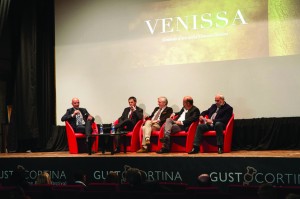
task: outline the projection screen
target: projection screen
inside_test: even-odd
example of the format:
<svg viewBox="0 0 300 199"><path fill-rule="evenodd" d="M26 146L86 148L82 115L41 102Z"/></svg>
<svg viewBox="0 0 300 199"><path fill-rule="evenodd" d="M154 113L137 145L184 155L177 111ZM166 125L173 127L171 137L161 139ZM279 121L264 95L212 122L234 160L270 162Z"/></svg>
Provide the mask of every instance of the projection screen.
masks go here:
<svg viewBox="0 0 300 199"><path fill-rule="evenodd" d="M135 96L138 100L137 105L144 109L144 115L150 114L157 105L157 97L166 96L169 101L169 106L173 107L174 111L179 111L182 106L182 98L187 95L192 96L195 105L202 111L208 108L214 101L215 94L220 93L224 95L227 102L234 107L235 118L240 119L268 117L291 117L300 115L300 108L297 102L300 97L300 69L298 65L300 61L300 4L299 0L183 0L71 0L55 0L55 34L57 123L61 125L60 118L71 105L71 99L77 96L81 102L81 107L85 107L96 118L96 122L110 123L120 116L124 108L128 106L127 99L131 96Z"/></svg>

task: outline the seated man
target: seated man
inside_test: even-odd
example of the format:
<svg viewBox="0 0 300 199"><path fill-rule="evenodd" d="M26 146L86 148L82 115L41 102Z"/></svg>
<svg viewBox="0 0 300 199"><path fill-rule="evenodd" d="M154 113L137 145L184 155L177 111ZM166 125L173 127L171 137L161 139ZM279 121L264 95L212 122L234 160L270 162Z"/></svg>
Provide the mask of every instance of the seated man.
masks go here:
<svg viewBox="0 0 300 199"><path fill-rule="evenodd" d="M73 98L72 101L72 108L67 109L66 113L62 116L61 121L66 122L64 121L68 121L72 127L75 133L76 132L85 133L87 138L88 148L88 152L90 156L92 151L91 152L92 144L93 140L90 135L91 135L92 131L92 124L94 121L94 117L90 115L86 109L84 108L79 108L79 106L80 102L78 98Z"/></svg>
<svg viewBox="0 0 300 199"><path fill-rule="evenodd" d="M167 118L169 118L173 111L173 109L172 108L167 106L168 102L167 98L165 97L159 97L158 100L158 107L156 107L150 116L145 119L147 119L143 127L142 128L143 135L142 142L142 148L137 151L137 153L147 153L149 149L148 148L149 143L150 145L150 140L151 132L154 131L159 130L161 127L165 122Z"/></svg>
<svg viewBox="0 0 300 199"><path fill-rule="evenodd" d="M223 132L233 113L233 109L230 105L225 102L225 99L223 95L219 94L218 93L215 97L215 104L214 104L207 110L202 112L200 117L199 118L199 123L200 123L197 128L193 144L193 149L187 154L195 154L199 152L199 146L202 141L203 133L204 133L211 130L215 130L217 139L218 151L219 154L223 153ZM206 114L207 115L209 119L205 119Z"/></svg>
<svg viewBox="0 0 300 199"><path fill-rule="evenodd" d="M117 132L124 131L132 131L134 127L138 121L143 119L143 109L137 106L136 105L137 101L135 97L134 98L133 96L128 98L129 107L125 108L120 118L118 118L118 123L115 127L115 128ZM116 148L114 152L115 153L119 153L120 151L120 136L116 136Z"/></svg>
<svg viewBox="0 0 300 199"><path fill-rule="evenodd" d="M156 153L168 153L170 150L170 135L182 131L186 131L190 128L189 127L193 122L197 121L200 115L200 111L197 107L193 105L193 101L192 97L186 95L183 99L183 108L177 113L173 113L170 118L167 119L165 123L164 133L164 137L160 140L163 144L163 147Z"/></svg>

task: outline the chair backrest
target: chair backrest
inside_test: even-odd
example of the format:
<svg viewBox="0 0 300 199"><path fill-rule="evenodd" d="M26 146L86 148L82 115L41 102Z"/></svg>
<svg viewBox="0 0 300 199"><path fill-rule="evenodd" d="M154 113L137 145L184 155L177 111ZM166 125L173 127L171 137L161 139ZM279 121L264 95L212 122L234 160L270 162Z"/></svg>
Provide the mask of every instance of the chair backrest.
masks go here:
<svg viewBox="0 0 300 199"><path fill-rule="evenodd" d="M81 133L76 133L68 121L65 122L66 128L67 139L68 143L69 151L71 154L77 154L79 151L77 140L82 138L83 139L86 137L85 134ZM94 152L97 152L98 150L99 137L97 136L96 135L94 143L92 148ZM92 134L98 134L98 128L96 123L94 121L92 124Z"/></svg>
<svg viewBox="0 0 300 199"><path fill-rule="evenodd" d="M188 152L192 150L193 146L193 142L195 134L196 129L198 125L199 121L197 120L190 125L188 131L181 131L177 133L173 134L171 134L171 147L170 151L173 152ZM161 131L161 137L163 137L163 131ZM186 140L183 140L184 139Z"/></svg>
<svg viewBox="0 0 300 199"><path fill-rule="evenodd" d="M129 151L134 152L138 150L140 146L140 137L139 135L141 127L143 123L143 119L141 120L139 120L135 125L132 131L131 131L126 134L126 138L130 137L128 138L131 140L125 140L126 144L126 152L127 151ZM129 144L126 143L131 143Z"/></svg>
<svg viewBox="0 0 300 199"><path fill-rule="evenodd" d="M193 143L197 127L199 123L199 120L198 120L194 122L190 125L190 127L189 128L187 137L186 142L186 152L187 152L191 151L193 147Z"/></svg>
<svg viewBox="0 0 300 199"><path fill-rule="evenodd" d="M163 124L160 129L156 131L152 131L151 133L151 137L150 139L151 141L150 146L150 150L153 151L157 151L161 149L162 145L161 141L160 143L160 138L161 138L163 137L159 137L163 135L164 127L165 124Z"/></svg>
<svg viewBox="0 0 300 199"><path fill-rule="evenodd" d="M227 124L226 128L224 132L224 144L223 148L224 152L230 152L231 150L232 137L233 131L234 119L234 115L233 113L228 123Z"/></svg>
<svg viewBox="0 0 300 199"><path fill-rule="evenodd" d="M187 183L179 182L159 182L159 185L164 187L168 189L169 191L174 192L185 192L187 187L188 187L188 184Z"/></svg>
<svg viewBox="0 0 300 199"><path fill-rule="evenodd" d="M216 132L213 130L203 133L204 139L201 145L200 146L200 151L203 152L216 152L217 150L216 136ZM223 148L223 152L227 153L231 151L232 135L233 131L234 115L233 113L232 115L228 122L224 131L223 130L224 139ZM206 118L208 117L206 116L205 116Z"/></svg>
<svg viewBox="0 0 300 199"><path fill-rule="evenodd" d="M72 154L76 154L78 153L78 149L75 133L72 127L68 121L65 122L66 127L66 131L68 143L69 151Z"/></svg>
<svg viewBox="0 0 300 199"><path fill-rule="evenodd" d="M69 185L54 185L52 186L52 190L65 191L63 190L78 191L83 191L85 190L85 186L81 185L71 185L67 184Z"/></svg>
<svg viewBox="0 0 300 199"><path fill-rule="evenodd" d="M92 124L92 134L98 134L99 133L97 124L94 122Z"/></svg>
<svg viewBox="0 0 300 199"><path fill-rule="evenodd" d="M232 115L228 123L227 122L226 131L233 131L234 116L234 115L233 113Z"/></svg>

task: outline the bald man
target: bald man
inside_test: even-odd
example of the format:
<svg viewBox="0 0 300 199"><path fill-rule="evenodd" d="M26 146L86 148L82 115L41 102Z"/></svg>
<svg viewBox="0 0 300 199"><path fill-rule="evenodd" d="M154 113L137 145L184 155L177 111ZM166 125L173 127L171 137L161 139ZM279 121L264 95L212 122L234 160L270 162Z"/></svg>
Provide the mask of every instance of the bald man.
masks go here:
<svg viewBox="0 0 300 199"><path fill-rule="evenodd" d="M63 122L68 121L72 127L75 133L76 132L85 133L87 137L88 148L88 152L90 156L91 154L91 149L93 140L92 139L90 136L92 132L92 128L91 126L94 121L94 117L90 115L86 109L84 108L79 108L80 102L78 98L73 98L71 104L72 104L72 108L67 109L66 113L62 116L61 121Z"/></svg>
<svg viewBox="0 0 300 199"><path fill-rule="evenodd" d="M160 140L163 144L163 146L157 153L161 154L164 153L169 153L170 149L170 135L173 134L177 133L181 131L186 131L190 128L189 127L193 122L197 121L200 115L200 111L197 107L193 105L193 98L190 96L185 96L183 99L183 108L177 113L172 113L170 117L166 120L164 130L164 137Z"/></svg>
<svg viewBox="0 0 300 199"><path fill-rule="evenodd" d="M215 130L216 132L217 141L218 149L218 153L221 154L223 153L223 132L233 113L233 109L230 105L225 102L225 97L221 94L217 94L215 97L215 103L211 105L212 106L208 109L202 112L200 117L199 118L199 123L200 123L197 128L193 144L193 149L188 153L191 154L195 154L199 152L199 146L202 141L203 133L208 132L206 131ZM205 118L205 116L208 116L208 119Z"/></svg>

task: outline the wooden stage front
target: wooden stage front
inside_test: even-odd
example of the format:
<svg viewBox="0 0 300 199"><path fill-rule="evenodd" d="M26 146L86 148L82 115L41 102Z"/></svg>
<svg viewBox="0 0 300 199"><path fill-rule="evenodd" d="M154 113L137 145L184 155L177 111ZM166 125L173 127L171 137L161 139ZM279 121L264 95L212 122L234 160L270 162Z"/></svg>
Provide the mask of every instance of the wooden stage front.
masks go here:
<svg viewBox="0 0 300 199"><path fill-rule="evenodd" d="M130 152L124 153L122 152L117 154L111 155L110 152L106 152L103 154L100 152L90 155L84 153L76 154L71 154L67 151L51 152L42 152L20 153L0 153L0 158L38 158L55 157L59 158L60 157L70 157L74 158L79 157L98 158L117 157L187 157L185 158L194 157L223 157L221 158L227 157L231 158L232 157L245 157L243 158L252 157L277 158L300 158L300 150L273 150L253 151L249 151L244 150L240 151L233 151L229 153L218 154L216 153L200 153L192 155L185 153L176 153L158 154L154 152L144 153L140 153Z"/></svg>
<svg viewBox="0 0 300 199"><path fill-rule="evenodd" d="M138 168L146 172L148 180L168 181L179 182L185 182L192 185L196 183L196 177L202 173L209 173L214 184L243 184L254 185L261 184L266 182L281 186L290 185L288 186L300 185L300 151L296 150L267 150L265 151L233 151L230 153L216 154L218 153L199 153L194 155L190 155L186 153L178 153L158 154L154 152L141 154L133 152L122 153L111 155L109 151L104 154L100 152L90 155L84 153L78 154L71 154L67 151L57 152L8 153L0 153L0 179L6 179L11 175L12 171L16 165L23 165L27 170L29 181L33 182L38 174L45 170L50 172L54 183L59 184L63 184L68 183L74 171L81 171L86 173L90 182L100 182L105 180L107 174L111 171L117 172L123 180L126 169L133 167Z"/></svg>

